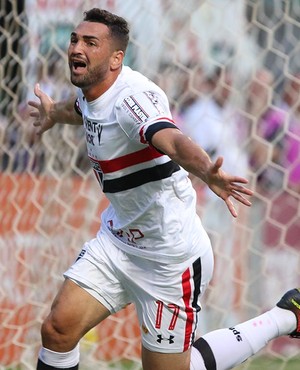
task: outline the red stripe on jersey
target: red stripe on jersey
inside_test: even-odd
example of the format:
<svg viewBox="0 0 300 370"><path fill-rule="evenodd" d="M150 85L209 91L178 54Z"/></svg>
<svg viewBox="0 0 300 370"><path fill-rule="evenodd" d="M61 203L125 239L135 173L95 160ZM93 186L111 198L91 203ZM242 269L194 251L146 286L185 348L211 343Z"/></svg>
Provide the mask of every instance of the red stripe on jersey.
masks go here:
<svg viewBox="0 0 300 370"><path fill-rule="evenodd" d="M113 172L135 165L146 162L159 157L163 156L165 154L160 153L154 148L149 146L144 149L110 160L103 160L97 161L99 164L103 173L109 173Z"/></svg>
<svg viewBox="0 0 300 370"><path fill-rule="evenodd" d="M185 332L184 345L183 351L185 351L189 348L191 341L192 331L193 333L194 314L193 309L190 304L191 298L191 292L192 294L191 288L190 277L191 279L190 271L191 270L187 269L182 276L183 299L185 306L185 311L187 316Z"/></svg>
<svg viewBox="0 0 300 370"><path fill-rule="evenodd" d="M160 117L158 122L157 120L157 123L161 122L168 121L174 124L175 124L174 120L173 120L168 117L161 117Z"/></svg>
<svg viewBox="0 0 300 370"><path fill-rule="evenodd" d="M140 142L144 144L148 143L147 142L147 141L144 135L144 128L143 126L139 132L140 138Z"/></svg>

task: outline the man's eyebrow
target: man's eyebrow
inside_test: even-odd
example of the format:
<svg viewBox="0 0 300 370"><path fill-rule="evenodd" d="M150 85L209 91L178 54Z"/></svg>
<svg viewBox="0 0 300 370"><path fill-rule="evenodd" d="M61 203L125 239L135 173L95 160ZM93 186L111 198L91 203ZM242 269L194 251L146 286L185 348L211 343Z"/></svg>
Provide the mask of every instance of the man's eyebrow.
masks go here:
<svg viewBox="0 0 300 370"><path fill-rule="evenodd" d="M82 38L86 40L90 40L94 39L95 40L99 40L99 38L93 35L83 35ZM78 34L76 32L72 32L70 36L73 37L78 37Z"/></svg>

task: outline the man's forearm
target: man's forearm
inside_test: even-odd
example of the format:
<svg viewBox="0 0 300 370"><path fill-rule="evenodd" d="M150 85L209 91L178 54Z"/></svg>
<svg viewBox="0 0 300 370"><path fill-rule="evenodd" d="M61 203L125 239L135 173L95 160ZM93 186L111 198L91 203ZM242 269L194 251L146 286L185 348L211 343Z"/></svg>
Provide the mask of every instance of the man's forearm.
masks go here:
<svg viewBox="0 0 300 370"><path fill-rule="evenodd" d="M155 133L152 138L152 144L158 149L169 156L173 160L185 169L190 173L201 179L208 184L209 180L208 176L213 165L211 160L207 153L187 136L182 134L180 131L173 128L166 128Z"/></svg>
<svg viewBox="0 0 300 370"><path fill-rule="evenodd" d="M189 137L182 136L181 140L178 141L178 145L176 145L176 154L171 158L184 168L190 173L199 178L208 184L209 180L207 176L209 172L212 165L212 162L205 150L204 150L195 143L188 138Z"/></svg>
<svg viewBox="0 0 300 370"><path fill-rule="evenodd" d="M65 101L62 101L54 103L50 111L50 119L57 123L65 123L75 125L81 125L82 123L82 118L75 110L74 106L76 98L77 97L73 97Z"/></svg>

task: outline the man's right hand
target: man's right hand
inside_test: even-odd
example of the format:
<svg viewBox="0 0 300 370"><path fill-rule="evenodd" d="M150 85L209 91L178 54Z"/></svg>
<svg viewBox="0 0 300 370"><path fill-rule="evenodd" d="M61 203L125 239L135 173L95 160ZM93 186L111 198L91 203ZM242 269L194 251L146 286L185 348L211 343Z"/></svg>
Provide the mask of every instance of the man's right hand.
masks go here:
<svg viewBox="0 0 300 370"><path fill-rule="evenodd" d="M34 92L40 102L30 101L27 104L36 109L30 112L31 117L35 118L33 125L37 128L36 133L38 135L42 135L46 131L54 126L56 122L51 117L51 109L53 108L54 102L51 98L40 89L39 84L36 84L34 88Z"/></svg>

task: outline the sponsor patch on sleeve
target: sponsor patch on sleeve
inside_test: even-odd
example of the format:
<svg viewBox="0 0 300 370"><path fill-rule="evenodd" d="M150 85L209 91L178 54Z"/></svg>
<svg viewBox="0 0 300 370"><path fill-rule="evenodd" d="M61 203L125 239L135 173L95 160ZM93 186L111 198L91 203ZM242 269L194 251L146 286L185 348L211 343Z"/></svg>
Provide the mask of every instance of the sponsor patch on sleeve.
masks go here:
<svg viewBox="0 0 300 370"><path fill-rule="evenodd" d="M121 104L121 106L130 116L135 122L139 123L146 122L149 117L149 116L143 108L137 101L133 96L129 96L125 98Z"/></svg>

